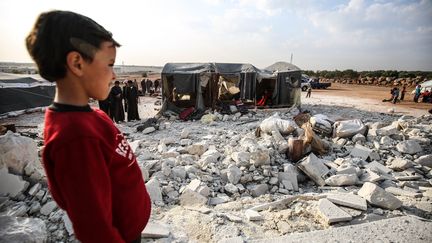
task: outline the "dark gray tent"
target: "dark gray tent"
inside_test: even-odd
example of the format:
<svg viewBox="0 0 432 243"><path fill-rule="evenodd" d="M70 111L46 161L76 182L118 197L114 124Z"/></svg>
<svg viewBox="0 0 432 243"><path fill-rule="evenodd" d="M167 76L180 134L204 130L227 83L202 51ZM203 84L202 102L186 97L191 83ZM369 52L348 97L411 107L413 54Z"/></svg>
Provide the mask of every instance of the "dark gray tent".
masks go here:
<svg viewBox="0 0 432 243"><path fill-rule="evenodd" d="M4 73L0 73L0 114L2 114L13 111L22 110L38 107L46 106L52 103L55 92L55 86L54 84L44 80L40 76L30 75L19 75Z"/></svg>
<svg viewBox="0 0 432 243"><path fill-rule="evenodd" d="M267 77L267 79L275 79L274 89L272 98L274 106L292 106L299 107L301 104L301 70L296 66L290 63L284 62L276 62L276 63L266 68L263 73L273 73L273 77Z"/></svg>
<svg viewBox="0 0 432 243"><path fill-rule="evenodd" d="M244 100L255 100L255 90L256 86L257 76L260 70L251 64L227 63L214 63L215 67L215 71L218 75L223 76L234 75L238 77L238 81L235 85L239 88L239 92L238 97Z"/></svg>

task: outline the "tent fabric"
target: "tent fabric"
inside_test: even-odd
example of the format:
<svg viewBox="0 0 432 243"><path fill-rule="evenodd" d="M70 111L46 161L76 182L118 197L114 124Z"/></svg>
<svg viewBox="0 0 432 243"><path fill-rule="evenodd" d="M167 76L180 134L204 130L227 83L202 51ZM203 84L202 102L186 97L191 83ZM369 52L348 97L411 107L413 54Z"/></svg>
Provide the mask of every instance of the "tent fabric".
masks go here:
<svg viewBox="0 0 432 243"><path fill-rule="evenodd" d="M197 87L199 84L199 77L197 73L188 74L178 73L180 74L176 74L176 76L172 83L173 83L174 88L176 88L176 92L179 94L183 94L194 93L197 91Z"/></svg>
<svg viewBox="0 0 432 243"><path fill-rule="evenodd" d="M210 63L168 63L163 67L162 74L187 73L199 73L210 72L214 71L214 66Z"/></svg>
<svg viewBox="0 0 432 243"><path fill-rule="evenodd" d="M4 73L0 73L0 114L2 114L13 111L22 110L44 106L51 104L55 93L55 84L41 79L41 78L34 75L19 75Z"/></svg>
<svg viewBox="0 0 432 243"><path fill-rule="evenodd" d="M215 71L216 72L222 74L242 73L255 73L259 71L260 70L251 64L233 63L214 63Z"/></svg>
<svg viewBox="0 0 432 243"><path fill-rule="evenodd" d="M286 62L277 62L271 65L264 69L272 72L279 72L296 71L300 71L302 70L298 67L290 63Z"/></svg>

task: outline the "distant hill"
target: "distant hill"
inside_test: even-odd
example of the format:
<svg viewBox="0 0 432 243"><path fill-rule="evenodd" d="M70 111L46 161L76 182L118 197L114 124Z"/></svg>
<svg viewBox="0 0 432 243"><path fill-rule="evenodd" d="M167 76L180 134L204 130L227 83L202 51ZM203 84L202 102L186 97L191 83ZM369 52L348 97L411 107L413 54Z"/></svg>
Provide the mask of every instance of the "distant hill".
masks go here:
<svg viewBox="0 0 432 243"><path fill-rule="evenodd" d="M32 74L37 73L37 69L35 64L31 63L24 63L4 62L0 62L0 72L20 74ZM128 65L115 65L114 68L117 74L137 74L145 72L161 73L163 67L161 66L148 66Z"/></svg>

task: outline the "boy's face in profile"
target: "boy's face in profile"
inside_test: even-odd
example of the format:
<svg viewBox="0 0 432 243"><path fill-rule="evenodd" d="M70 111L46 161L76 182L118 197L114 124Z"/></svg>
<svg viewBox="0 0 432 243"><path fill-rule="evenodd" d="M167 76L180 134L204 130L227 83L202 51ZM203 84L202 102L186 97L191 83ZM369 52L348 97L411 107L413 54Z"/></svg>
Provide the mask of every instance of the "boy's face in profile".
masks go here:
<svg viewBox="0 0 432 243"><path fill-rule="evenodd" d="M116 48L113 42L107 42L102 42L99 50L96 51L92 62L87 62L83 69L82 83L85 90L88 96L95 99L100 100L106 99L109 93L110 85L111 82L116 79L116 76L113 69L115 61L116 55Z"/></svg>

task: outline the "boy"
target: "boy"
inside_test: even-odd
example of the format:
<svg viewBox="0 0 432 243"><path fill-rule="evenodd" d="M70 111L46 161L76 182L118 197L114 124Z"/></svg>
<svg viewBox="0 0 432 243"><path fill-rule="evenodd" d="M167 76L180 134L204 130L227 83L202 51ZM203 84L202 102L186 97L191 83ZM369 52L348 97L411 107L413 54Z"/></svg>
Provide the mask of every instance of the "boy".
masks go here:
<svg viewBox="0 0 432 243"><path fill-rule="evenodd" d="M53 104L46 111L45 117L43 163L52 196L59 206L66 211L72 222L76 238L83 242L140 242L140 235L147 223L150 215L150 200L144 184L141 172L134 155L124 137L105 113L97 109L92 110L88 104L88 99L103 100L108 96L110 82L116 78L113 70L116 54L116 47L120 46L112 37L111 33L89 18L72 12L62 11L52 11L40 14L26 41L27 49L37 65L41 76L50 81L56 81L56 92Z"/></svg>

